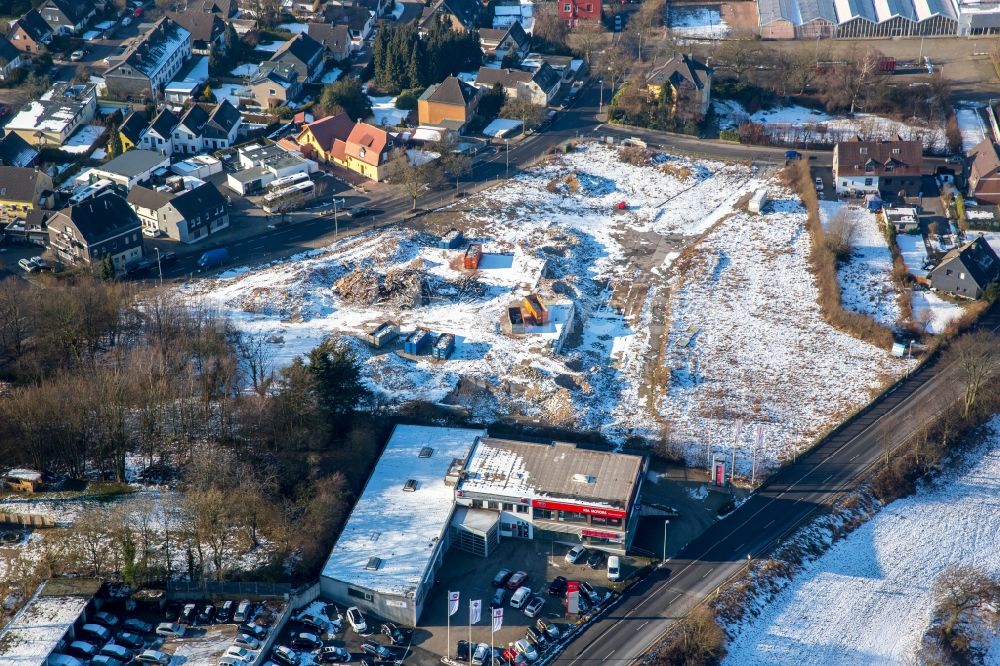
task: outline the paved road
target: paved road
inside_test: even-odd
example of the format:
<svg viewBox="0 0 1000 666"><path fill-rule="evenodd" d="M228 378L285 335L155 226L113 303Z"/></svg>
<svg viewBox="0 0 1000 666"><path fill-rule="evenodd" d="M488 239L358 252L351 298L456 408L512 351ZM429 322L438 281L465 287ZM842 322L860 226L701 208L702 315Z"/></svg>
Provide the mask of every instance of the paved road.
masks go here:
<svg viewBox="0 0 1000 666"><path fill-rule="evenodd" d="M891 437L893 446L940 413L946 401L958 395L954 369L933 361L908 377L896 389L835 432L800 459L777 474L727 518L718 522L687 546L669 563L627 593L620 605L567 648L553 663L571 666L602 662L629 663L643 655L677 619L683 616L746 566L748 556L757 558L768 554L786 534L804 523L819 508L829 503L856 484L884 454L884 437ZM995 331L1000 329L1000 306L993 306L979 325Z"/></svg>

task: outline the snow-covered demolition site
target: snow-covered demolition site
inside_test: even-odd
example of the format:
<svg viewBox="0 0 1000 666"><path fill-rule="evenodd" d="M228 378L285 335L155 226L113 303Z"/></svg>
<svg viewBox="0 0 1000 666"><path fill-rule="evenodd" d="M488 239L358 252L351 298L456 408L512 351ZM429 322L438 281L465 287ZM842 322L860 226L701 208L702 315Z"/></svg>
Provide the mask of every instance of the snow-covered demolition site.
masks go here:
<svg viewBox="0 0 1000 666"><path fill-rule="evenodd" d="M749 446L758 423L767 430L757 458L765 467L788 455L871 397L871 393L906 370L907 362L831 328L822 320L807 259L809 243L802 206L768 174L744 164L697 161L667 154L588 143L483 192L404 224L363 232L322 248L265 266L241 268L186 285L182 292L189 302L216 309L245 332L266 338L278 369L330 336L344 336L358 355L368 386L394 405L419 399L464 409L480 422L502 418L599 431L615 442L635 435L658 441L666 435L694 464L704 460L706 446L731 448L739 422L741 446ZM761 216L746 212L746 201L761 187L773 190L773 201Z"/></svg>

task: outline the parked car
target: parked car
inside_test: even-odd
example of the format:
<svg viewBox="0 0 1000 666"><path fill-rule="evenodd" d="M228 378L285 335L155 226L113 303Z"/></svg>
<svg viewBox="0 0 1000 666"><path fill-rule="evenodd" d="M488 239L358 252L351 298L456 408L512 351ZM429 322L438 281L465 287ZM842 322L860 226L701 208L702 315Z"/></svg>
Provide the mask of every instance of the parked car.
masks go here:
<svg viewBox="0 0 1000 666"><path fill-rule="evenodd" d="M98 647L91 642L77 640L79 641L74 641L66 648L66 652L71 655L85 660L89 660L98 653Z"/></svg>
<svg viewBox="0 0 1000 666"><path fill-rule="evenodd" d="M166 666L170 663L171 656L157 650L147 649L135 657L136 661L142 664L152 664L160 666Z"/></svg>
<svg viewBox="0 0 1000 666"><path fill-rule="evenodd" d="M527 572L523 571L516 571L508 580L506 585L508 590L516 590L521 587L528 578Z"/></svg>
<svg viewBox="0 0 1000 666"><path fill-rule="evenodd" d="M80 634L82 638L93 640L97 643L103 644L110 640L112 636L111 632L107 627L94 623L85 623L80 629Z"/></svg>
<svg viewBox="0 0 1000 666"><path fill-rule="evenodd" d="M158 255L160 264L161 266L165 266L173 263L177 261L177 253L170 251L168 252L163 252ZM227 603L233 603L232 601Z"/></svg>
<svg viewBox="0 0 1000 666"><path fill-rule="evenodd" d="M510 570L505 568L498 571L493 580L491 584L495 587L501 588L505 586L510 578L513 572Z"/></svg>
<svg viewBox="0 0 1000 666"><path fill-rule="evenodd" d="M366 207L360 206L350 208L347 212L351 218L359 218L367 216L371 214L371 209Z"/></svg>
<svg viewBox="0 0 1000 666"><path fill-rule="evenodd" d="M523 585L522 587L518 588L512 596L510 601L510 605L512 608L519 609L523 607L528 601L532 594L531 589Z"/></svg>
<svg viewBox="0 0 1000 666"><path fill-rule="evenodd" d="M99 623L110 629L115 629L120 623L120 619L114 614L105 611L101 611L94 614L93 618L95 622ZM32 261L41 268L48 266L40 256L32 257Z"/></svg>
<svg viewBox="0 0 1000 666"><path fill-rule="evenodd" d="M227 656L235 657L243 661L248 663L254 660L256 656L255 653L243 647L233 645L227 648L224 654Z"/></svg>
<svg viewBox="0 0 1000 666"><path fill-rule="evenodd" d="M165 235L162 230L148 227L143 227L142 230L143 235L152 238L158 238Z"/></svg>
<svg viewBox="0 0 1000 666"><path fill-rule="evenodd" d="M286 646L279 645L273 648L271 655L272 659L288 666L298 666L299 662L299 658L298 653Z"/></svg>
<svg viewBox="0 0 1000 666"><path fill-rule="evenodd" d="M99 654L90 659L90 666L124 666L124 662L109 656L101 654Z"/></svg>
<svg viewBox="0 0 1000 666"><path fill-rule="evenodd" d="M563 576L557 576L550 584L548 588L548 594L552 596L563 596L566 591L568 583L567 579Z"/></svg>
<svg viewBox="0 0 1000 666"><path fill-rule="evenodd" d="M491 599L490 604L490 608L497 608L502 607L505 601L506 593L506 588L497 588L494 593Z"/></svg>
<svg viewBox="0 0 1000 666"><path fill-rule="evenodd" d="M543 608L546 600L541 596L536 596L525 606L524 611L525 615L531 618L536 617Z"/></svg>
<svg viewBox="0 0 1000 666"><path fill-rule="evenodd" d="M320 660L326 663L345 663L351 661L351 655L345 648L334 646L328 646L321 649Z"/></svg>
<svg viewBox="0 0 1000 666"><path fill-rule="evenodd" d="M321 640L314 634L302 632L297 634L292 637L291 642L292 647L302 649L311 650L320 648L323 644Z"/></svg>
<svg viewBox="0 0 1000 666"><path fill-rule="evenodd" d="M621 575L620 562L620 558L617 556L610 556L608 560L607 575L608 579L612 581L616 581L620 580Z"/></svg>
<svg viewBox="0 0 1000 666"><path fill-rule="evenodd" d="M145 633L149 633L155 628L151 624L135 618L128 618L122 623L122 628L129 631L141 634Z"/></svg>
<svg viewBox="0 0 1000 666"><path fill-rule="evenodd" d="M585 561L588 556L588 551L583 545L576 545L565 556L565 561L570 564L576 565L583 561Z"/></svg>
<svg viewBox="0 0 1000 666"><path fill-rule="evenodd" d="M178 638L183 637L186 633L186 627L177 623L168 623L164 622L159 624L156 629L155 632L157 636Z"/></svg>
<svg viewBox="0 0 1000 666"><path fill-rule="evenodd" d="M586 561L587 566L592 569L598 569L602 565L604 556L602 552L596 550L591 552Z"/></svg>
<svg viewBox="0 0 1000 666"><path fill-rule="evenodd" d="M824 184L822 178L818 177L814 178L815 186L815 190L818 192L822 192L824 189Z"/></svg>
<svg viewBox="0 0 1000 666"><path fill-rule="evenodd" d="M204 606L198 616L199 623L206 624L210 624L215 619L216 609L214 605L209 603Z"/></svg>
<svg viewBox="0 0 1000 666"><path fill-rule="evenodd" d="M526 630L526 638L531 642L538 647L539 650L544 651L548 645L548 639L544 632L540 631L533 627L529 626Z"/></svg>
<svg viewBox="0 0 1000 666"><path fill-rule="evenodd" d="M218 666L244 666L247 662L236 656L227 654L225 654L219 658Z"/></svg>
<svg viewBox="0 0 1000 666"><path fill-rule="evenodd" d="M146 644L141 635L128 631L124 631L119 633L116 639L116 642L133 650L141 649Z"/></svg>
<svg viewBox="0 0 1000 666"><path fill-rule="evenodd" d="M100 655L111 657L124 663L130 661L135 654L125 646L112 643L107 643L100 651Z"/></svg>
<svg viewBox="0 0 1000 666"><path fill-rule="evenodd" d="M131 15L135 18L140 18L143 16L144 12L144 7L140 6L137 6Z"/></svg>
<svg viewBox="0 0 1000 666"><path fill-rule="evenodd" d="M232 619L236 604L231 600L227 600L222 603L217 612L216 619L219 623L227 623ZM163 261L163 256L161 255L160 260L162 266Z"/></svg>
<svg viewBox="0 0 1000 666"><path fill-rule="evenodd" d="M302 614L294 620L307 629L309 633L321 634L326 630L327 622L317 617L306 614Z"/></svg>
<svg viewBox="0 0 1000 666"><path fill-rule="evenodd" d="M252 650L259 650L261 645L261 640L247 634L241 633L236 636L233 643L236 646L246 648Z"/></svg>
<svg viewBox="0 0 1000 666"><path fill-rule="evenodd" d="M404 645L410 641L410 631L403 629L392 623L383 623L381 626L381 633L389 638L390 642L394 645Z"/></svg>
<svg viewBox="0 0 1000 666"><path fill-rule="evenodd" d="M599 597L592 585L585 581L579 581L579 590L583 596L587 598L590 602L596 603L599 599Z"/></svg>
<svg viewBox="0 0 1000 666"><path fill-rule="evenodd" d="M354 631L359 634L365 634L368 632L368 628L365 619L360 610L356 607L349 607L346 612L348 621Z"/></svg>
<svg viewBox="0 0 1000 666"><path fill-rule="evenodd" d="M267 637L268 629L252 622L250 623L246 623L239 625L238 630L239 632L247 634L261 640Z"/></svg>
<svg viewBox="0 0 1000 666"><path fill-rule="evenodd" d="M248 600L244 599L239 604L233 616L233 621L237 623L242 623L252 619L253 604ZM162 255L161 257L161 264L162 262Z"/></svg>
<svg viewBox="0 0 1000 666"><path fill-rule="evenodd" d="M490 646L485 643L479 643L476 647L472 657L472 666L482 666L490 664Z"/></svg>
<svg viewBox="0 0 1000 666"><path fill-rule="evenodd" d="M543 632L552 640L558 640L561 635L561 633L557 626L543 618L538 618L535 623L535 627L540 631Z"/></svg>
<svg viewBox="0 0 1000 666"><path fill-rule="evenodd" d="M390 660L394 658L395 654L389 647L379 644L372 640L366 640L361 645L362 651L375 657L382 659Z"/></svg>
<svg viewBox="0 0 1000 666"><path fill-rule="evenodd" d="M960 165L964 164L964 157L960 155L956 155L952 154L954 155L949 155L946 159L946 163L951 164Z"/></svg>
<svg viewBox="0 0 1000 666"><path fill-rule="evenodd" d="M514 649L520 654L530 661L534 661L538 659L538 653L534 646L525 638L521 638L514 642Z"/></svg>
<svg viewBox="0 0 1000 666"><path fill-rule="evenodd" d="M131 24L131 17L127 16L121 19L121 26L126 27Z"/></svg>
<svg viewBox="0 0 1000 666"><path fill-rule="evenodd" d="M468 661L470 658L470 645L468 641L464 640L458 640L456 647L456 661Z"/></svg>
<svg viewBox="0 0 1000 666"><path fill-rule="evenodd" d="M803 156L800 152L793 150L785 150L785 160L801 160Z"/></svg>
<svg viewBox="0 0 1000 666"><path fill-rule="evenodd" d="M30 273L38 270L37 265L32 262L30 258L23 258L18 261L18 266L23 270Z"/></svg>
<svg viewBox="0 0 1000 666"><path fill-rule="evenodd" d="M192 603L189 603L184 606L177 623L192 625L195 623L197 614L196 605Z"/></svg>
<svg viewBox="0 0 1000 666"><path fill-rule="evenodd" d="M70 55L70 61L74 62L78 62L83 60L86 54L84 50L81 49L73 51Z"/></svg>

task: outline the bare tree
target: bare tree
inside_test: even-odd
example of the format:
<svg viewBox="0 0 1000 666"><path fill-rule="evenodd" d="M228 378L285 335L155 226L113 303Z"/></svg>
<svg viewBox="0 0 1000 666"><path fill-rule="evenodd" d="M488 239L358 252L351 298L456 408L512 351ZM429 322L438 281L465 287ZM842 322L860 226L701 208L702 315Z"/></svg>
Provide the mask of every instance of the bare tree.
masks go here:
<svg viewBox="0 0 1000 666"><path fill-rule="evenodd" d="M238 353L249 373L253 390L259 395L266 395L274 381L273 358L270 345L263 336L248 334L233 328L231 334Z"/></svg>
<svg viewBox="0 0 1000 666"><path fill-rule="evenodd" d="M522 123L522 132L527 132L527 130L541 122L545 116L545 108L528 100L519 98L509 98L505 103L501 110L500 114L502 117L511 118L518 120Z"/></svg>
<svg viewBox="0 0 1000 666"><path fill-rule="evenodd" d="M18 280L9 278L0 282L0 354L7 355L20 356L24 351L26 341L30 333L31 324L30 301L25 290Z"/></svg>
<svg viewBox="0 0 1000 666"><path fill-rule="evenodd" d="M981 570L973 566L961 565L954 565L943 570L934 581L933 592L936 606L935 610L941 622L940 630L943 641L951 643L960 626L967 628L977 623L967 621L969 615L980 608L993 607L1000 601L1000 585Z"/></svg>
<svg viewBox="0 0 1000 666"><path fill-rule="evenodd" d="M436 187L441 183L442 177L440 166L434 162L430 162L420 165L411 164L406 154L402 153L389 164L389 171L391 182L400 186L410 196L412 203L411 210L415 210L418 198L423 193Z"/></svg>
<svg viewBox="0 0 1000 666"><path fill-rule="evenodd" d="M602 24L598 21L583 21L573 28L570 34L570 40L578 54L582 56L589 65L592 61L592 55L601 45L605 40L605 35Z"/></svg>
<svg viewBox="0 0 1000 666"><path fill-rule="evenodd" d="M841 209L827 225L824 235L824 241L828 250L833 254L837 261L844 261L850 258L853 252L857 233L857 222L846 209Z"/></svg>
<svg viewBox="0 0 1000 666"><path fill-rule="evenodd" d="M746 73L756 67L761 57L761 49L758 36L748 33L739 33L722 43L715 53L719 62L719 66L732 72L736 77L738 81L742 81Z"/></svg>
<svg viewBox="0 0 1000 666"><path fill-rule="evenodd" d="M984 388L992 385L997 375L997 352L1000 348L1000 336L988 330L979 330L958 337L951 345L946 355L947 365L954 368L963 391L963 416L968 417L979 399Z"/></svg>
<svg viewBox="0 0 1000 666"><path fill-rule="evenodd" d="M604 50L600 69L607 74L611 88L611 95L613 96L618 85L624 80L631 68L633 60L632 54L619 42Z"/></svg>

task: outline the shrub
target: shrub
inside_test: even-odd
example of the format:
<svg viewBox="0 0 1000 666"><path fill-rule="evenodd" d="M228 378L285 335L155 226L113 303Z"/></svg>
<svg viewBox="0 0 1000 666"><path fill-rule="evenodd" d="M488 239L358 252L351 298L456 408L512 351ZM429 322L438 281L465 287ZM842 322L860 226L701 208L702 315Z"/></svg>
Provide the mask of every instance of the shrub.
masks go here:
<svg viewBox="0 0 1000 666"><path fill-rule="evenodd" d="M720 130L720 140L733 142L740 143L740 135L738 131L733 129Z"/></svg>
<svg viewBox="0 0 1000 666"><path fill-rule="evenodd" d="M692 611L689 615L678 622L671 631L666 644L653 662L657 666L694 666L718 663L726 653L725 648L726 635L707 606L700 606Z"/></svg>
<svg viewBox="0 0 1000 666"><path fill-rule="evenodd" d="M647 151L639 146L624 146L618 152L618 156L621 161L634 166L644 166L648 164L650 157Z"/></svg>
<svg viewBox="0 0 1000 666"><path fill-rule="evenodd" d="M419 97L423 92L425 88L413 88L401 92L397 97L395 103L396 108L402 110L413 110L417 108L417 101Z"/></svg>

